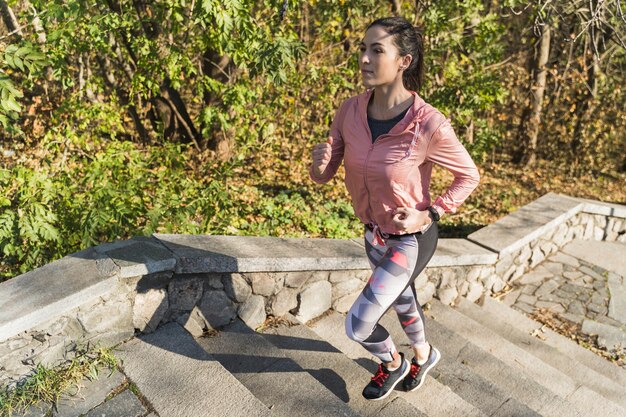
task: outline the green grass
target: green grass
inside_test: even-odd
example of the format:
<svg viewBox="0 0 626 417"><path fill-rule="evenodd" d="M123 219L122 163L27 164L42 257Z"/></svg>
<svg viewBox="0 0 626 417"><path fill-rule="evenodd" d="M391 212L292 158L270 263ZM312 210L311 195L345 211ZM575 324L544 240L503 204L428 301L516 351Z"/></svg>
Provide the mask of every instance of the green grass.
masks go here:
<svg viewBox="0 0 626 417"><path fill-rule="evenodd" d="M51 368L38 364L31 375L18 382L16 386L3 388L0 392L0 416L10 416L16 413L22 413L31 406L42 402L50 404L56 403L62 394L67 393L72 387L78 387L81 380L85 378L97 379L103 371L114 372L118 369L118 361L113 355L110 349L95 347L86 346L78 347L74 358L67 363L58 367Z"/></svg>

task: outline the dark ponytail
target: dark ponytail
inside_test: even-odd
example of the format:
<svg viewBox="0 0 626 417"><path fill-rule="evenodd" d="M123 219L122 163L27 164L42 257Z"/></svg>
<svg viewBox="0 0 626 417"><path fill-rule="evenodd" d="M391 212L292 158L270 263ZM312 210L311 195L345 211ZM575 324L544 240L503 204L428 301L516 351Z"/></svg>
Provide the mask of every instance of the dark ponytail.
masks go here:
<svg viewBox="0 0 626 417"><path fill-rule="evenodd" d="M367 29L376 26L382 27L387 33L391 35L394 43L398 49L401 56L410 54L413 58L410 65L403 73L403 83L405 87L410 90L419 91L423 84L424 60L423 40L421 30L413 25L405 19L401 17L387 17L376 20L369 25Z"/></svg>

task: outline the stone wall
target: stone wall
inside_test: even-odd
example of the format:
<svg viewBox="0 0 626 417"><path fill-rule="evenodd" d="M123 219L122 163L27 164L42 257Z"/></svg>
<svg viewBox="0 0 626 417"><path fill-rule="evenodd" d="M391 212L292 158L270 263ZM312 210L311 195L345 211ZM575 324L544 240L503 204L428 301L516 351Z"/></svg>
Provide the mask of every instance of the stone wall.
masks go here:
<svg viewBox="0 0 626 417"><path fill-rule="evenodd" d="M10 308L10 314L0 316L0 385L10 384L31 371L37 362L52 366L70 357L77 343L100 343L104 346L112 346L133 336L138 332L150 333L163 323L177 321L194 335L225 325L238 316L252 328L260 326L270 314L277 317L289 312L305 323L331 308L341 312L348 310L369 278L371 272L360 240L286 239L234 237L157 235L104 245L76 254L0 285L0 306L4 311L10 300L26 300L23 308ZM460 295L474 301L485 293L496 293L573 239L617 240L625 243L626 209L595 205L566 197L548 195L464 239L442 239L430 265L415 281L419 301L422 305L436 297L446 304L452 304ZM67 288L67 294L60 291L51 292L44 280ZM102 275L85 285L85 273Z"/></svg>

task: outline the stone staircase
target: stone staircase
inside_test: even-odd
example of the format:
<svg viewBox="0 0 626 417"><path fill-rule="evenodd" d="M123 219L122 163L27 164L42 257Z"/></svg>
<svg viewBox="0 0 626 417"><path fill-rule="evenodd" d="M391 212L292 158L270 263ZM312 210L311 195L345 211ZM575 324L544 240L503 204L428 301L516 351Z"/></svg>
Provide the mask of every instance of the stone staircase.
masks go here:
<svg viewBox="0 0 626 417"><path fill-rule="evenodd" d="M521 313L491 298L484 298L478 305L460 297L455 307L447 306L434 299L425 313L428 340L442 352L441 362L430 372L424 385L417 391L410 393L397 390L385 400L372 402L362 399L361 391L377 367L377 362L365 349L345 336L342 314L331 310L307 324L298 323L290 314L261 332L255 332L238 319L213 336L194 338L175 322L162 326L154 333L138 337L120 346L117 354L123 361L123 371L136 385L160 416L407 416L587 416L626 417L626 372L562 336L547 330ZM393 336L400 350L410 358L412 354L395 314L391 311L380 321Z"/></svg>

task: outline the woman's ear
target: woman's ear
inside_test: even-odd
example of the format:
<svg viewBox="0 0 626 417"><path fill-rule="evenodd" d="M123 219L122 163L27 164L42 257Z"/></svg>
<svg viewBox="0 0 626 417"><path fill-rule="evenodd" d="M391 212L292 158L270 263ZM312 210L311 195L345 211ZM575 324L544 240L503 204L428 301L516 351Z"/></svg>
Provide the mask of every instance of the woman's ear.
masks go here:
<svg viewBox="0 0 626 417"><path fill-rule="evenodd" d="M413 58L412 55L408 54L402 57L402 63L401 67L404 71L405 70L409 67L411 63Z"/></svg>

